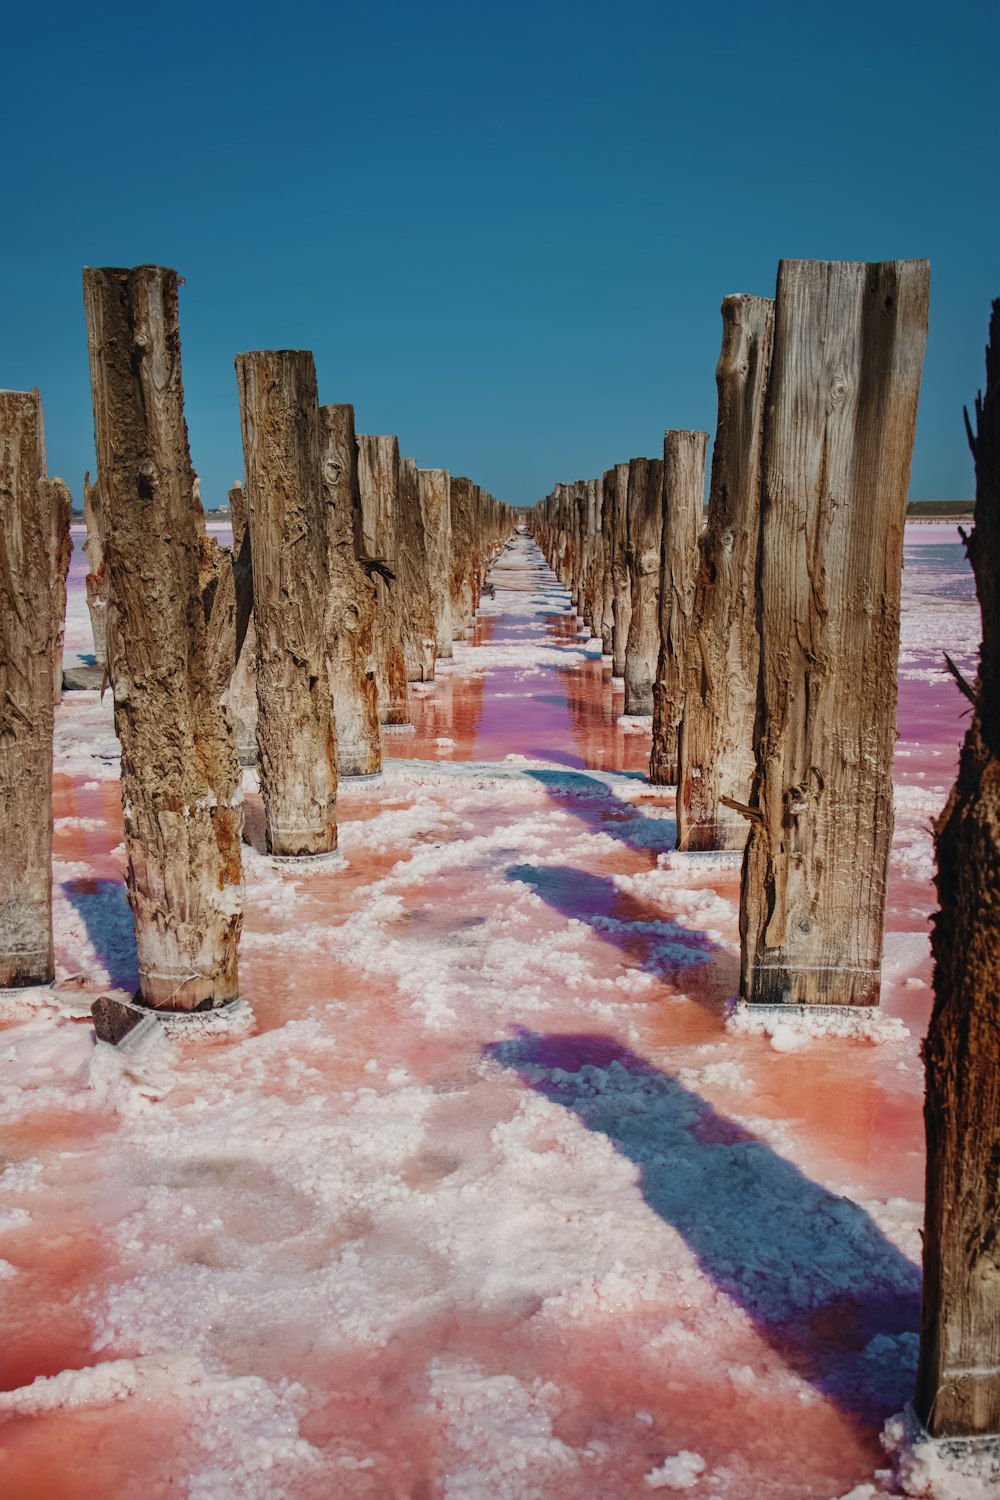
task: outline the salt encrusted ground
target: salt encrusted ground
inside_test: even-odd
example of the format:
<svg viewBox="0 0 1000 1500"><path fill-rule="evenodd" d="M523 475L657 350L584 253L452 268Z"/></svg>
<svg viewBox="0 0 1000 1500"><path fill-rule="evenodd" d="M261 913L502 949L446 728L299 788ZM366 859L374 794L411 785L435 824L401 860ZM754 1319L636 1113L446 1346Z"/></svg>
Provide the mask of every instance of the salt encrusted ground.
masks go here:
<svg viewBox="0 0 1000 1500"><path fill-rule="evenodd" d="M877 1435L910 1396L915 1362L922 1151L919 1037L930 1005L927 915L933 909L931 824L952 776L963 702L940 663L943 648L972 673L979 621L955 531L923 526L908 534L893 883L886 946L884 1011L899 1020L865 1038L745 1033L725 1019L736 981L738 861L673 852L673 799L642 781L649 736L621 716L622 698L535 550L524 540L502 558L475 637L412 703L416 734L392 738L384 781L342 789L340 837L348 868L300 879L249 847L241 985L258 1023L252 1035L191 1044L163 1041L131 1061L95 1044L86 1016L93 992L135 984L134 948L120 881L123 855L111 705L86 692L66 696L57 723L56 927L60 986L4 1013L0 1105L6 1155L0 1182L0 1316L3 1322L0 1495L30 1497L377 1497L592 1500L679 1492L700 1500L863 1500L895 1489ZM67 654L88 650L80 565L72 573ZM248 831L259 844L260 800L247 773Z"/></svg>

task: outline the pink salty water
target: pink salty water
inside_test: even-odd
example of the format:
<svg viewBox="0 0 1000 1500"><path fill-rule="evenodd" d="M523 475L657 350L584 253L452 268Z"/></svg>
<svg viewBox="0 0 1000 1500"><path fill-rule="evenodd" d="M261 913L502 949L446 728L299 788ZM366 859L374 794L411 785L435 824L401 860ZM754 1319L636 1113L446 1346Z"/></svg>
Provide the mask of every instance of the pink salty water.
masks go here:
<svg viewBox="0 0 1000 1500"><path fill-rule="evenodd" d="M534 546L522 538L501 555L473 635L410 700L414 731L387 731L384 782L343 786L339 811L346 869L302 878L249 849L241 988L256 1017L253 1036L175 1047L164 1080L101 1074L85 1006L96 992L135 985L134 950L122 896L121 803L94 694L66 695L56 773L57 1008L3 1013L5 1170L0 1179L0 1393L0 1491L9 1500L58 1496L610 1497L682 1490L698 1500L833 1500L874 1477L882 1422L909 1397L915 1341L923 1157L918 1039L930 1010L931 821L953 778L965 704L940 663L943 649L973 672L978 621L969 571L953 528L925 526L908 531L897 743L897 838L888 911L883 1009L909 1029L893 1043L821 1038L795 1044L725 1030L737 974L738 862L672 854L673 793L645 783L649 731L622 718L622 695ZM36 1378L156 1356L165 1368L110 1396L89 1373L40 1402ZM69 651L85 654L79 556L71 573ZM256 839L261 805L248 777L248 830Z"/></svg>

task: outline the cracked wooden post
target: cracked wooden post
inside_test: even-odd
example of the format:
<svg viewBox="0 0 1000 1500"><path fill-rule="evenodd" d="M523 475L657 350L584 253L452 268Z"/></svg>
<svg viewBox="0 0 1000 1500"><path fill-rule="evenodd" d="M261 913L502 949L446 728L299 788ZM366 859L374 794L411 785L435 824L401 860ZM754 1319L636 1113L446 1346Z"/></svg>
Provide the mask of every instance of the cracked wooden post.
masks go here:
<svg viewBox="0 0 1000 1500"><path fill-rule="evenodd" d="M48 509L52 531L51 541L53 602L55 633L53 644L53 703L58 706L62 697L63 664L67 595L67 579L72 557L73 543L71 532L72 498L70 490L61 478L44 481L49 485Z"/></svg>
<svg viewBox="0 0 1000 1500"><path fill-rule="evenodd" d="M258 752L268 852L287 858L332 853L337 847L337 754L335 724L326 661L325 616L328 587L327 539L320 473L320 422L314 361L309 351L251 351L236 356L245 464L257 648Z"/></svg>
<svg viewBox="0 0 1000 1500"><path fill-rule="evenodd" d="M659 585L662 532L662 461L636 457L629 462L627 499L628 509L631 613L625 659L625 714L651 717L653 711L653 687L659 651Z"/></svg>
<svg viewBox="0 0 1000 1500"><path fill-rule="evenodd" d="M360 506L357 441L353 405L341 404L320 407L321 472L329 552L329 593L326 623L327 659L337 732L338 772L343 777L378 775L382 766L378 692L375 658L376 584L356 558L356 531Z"/></svg>
<svg viewBox="0 0 1000 1500"><path fill-rule="evenodd" d="M612 641L612 677L624 681L626 651L631 618L631 574L629 562L628 523L628 482L629 466L626 462L614 465L611 530Z"/></svg>
<svg viewBox="0 0 1000 1500"><path fill-rule="evenodd" d="M91 485L89 471L84 474L84 517L86 529L86 540L84 546L88 561L88 571L85 581L86 596L94 644L96 665L103 668L107 662L107 584L104 559L103 520L99 486Z"/></svg>
<svg viewBox="0 0 1000 1500"><path fill-rule="evenodd" d="M933 1437L967 1437L1000 1433L1000 1200L997 1193L997 1164L1000 1159L1000 300L993 302L987 358L986 396L978 399L976 431L969 434L976 465L977 486L974 529L968 543L982 615L983 635L978 680L974 688L964 685L975 706L961 752L957 782L936 827L939 910L932 933L935 1001L924 1051L927 1079L925 1110L927 1149L923 1297L916 1411Z"/></svg>
<svg viewBox="0 0 1000 1500"><path fill-rule="evenodd" d="M601 534L601 553L602 561L600 587L601 593L601 624L602 656L613 658L614 608L613 542L615 514L615 469L605 470L602 479Z"/></svg>
<svg viewBox="0 0 1000 1500"><path fill-rule="evenodd" d="M52 854L53 662L55 615L52 491L47 481L42 410L39 392L0 391L0 989L49 984L54 979L51 858Z"/></svg>
<svg viewBox="0 0 1000 1500"><path fill-rule="evenodd" d="M250 612L242 636L238 627L233 642L235 658L231 674L222 692L222 699L235 740L240 765L252 766L257 764L257 636L252 604L252 553L249 536L246 492L242 483L238 483L228 491L233 539L234 567L249 569Z"/></svg>
<svg viewBox="0 0 1000 1500"><path fill-rule="evenodd" d="M405 456L400 459L397 568L398 586L402 620L402 645L408 682L433 681L436 655L436 631L429 583L427 551L420 501L420 484L416 461Z"/></svg>
<svg viewBox="0 0 1000 1500"><path fill-rule="evenodd" d="M472 626L474 614L473 591L471 572L473 549L472 482L465 476L452 476L450 488L451 500L452 551L451 562L450 589L452 612L452 633L454 639L463 639Z"/></svg>
<svg viewBox="0 0 1000 1500"><path fill-rule="evenodd" d="M929 273L927 261L865 263L784 261L779 266L772 365L765 422L760 557L756 595L761 627L761 654L755 736L756 767L741 892L742 998L748 1002L865 1005L878 1002L888 859L893 825L892 778L903 530L928 309Z"/></svg>
<svg viewBox="0 0 1000 1500"><path fill-rule="evenodd" d="M359 556L363 563L367 562L376 579L377 607L375 627L375 654L380 720L385 725L409 724L406 665L402 644L402 605L396 573L398 563L399 459L398 439L394 436L360 434L358 438L360 503L359 520Z"/></svg>
<svg viewBox="0 0 1000 1500"><path fill-rule="evenodd" d="M702 520L708 434L703 432L668 430L664 436L663 487L663 522L659 592L659 652L653 694L654 701L650 777L652 784L675 785L678 779L678 731L684 704L684 677L698 564L698 541Z"/></svg>
<svg viewBox="0 0 1000 1500"><path fill-rule="evenodd" d="M132 269L86 268L83 275L108 594L108 635L113 644L110 666L121 758L128 897L134 916L141 998L150 1006L171 1010L211 1009L238 998L237 949L242 920L242 791L233 742L206 669L206 624L199 589L199 533L183 404L176 272L155 265Z"/></svg>
<svg viewBox="0 0 1000 1500"><path fill-rule="evenodd" d="M437 657L448 660L453 654L450 590L451 548L451 516L450 475L446 469L418 470L420 504L426 542L428 574L435 628Z"/></svg>
<svg viewBox="0 0 1000 1500"><path fill-rule="evenodd" d="M759 535L761 459L764 415L774 322L774 303L771 299L736 294L722 302L723 336L717 369L718 417L713 453L706 529L702 536L684 684L684 707L679 733L677 816L678 848L691 850L744 849L749 821L732 803L748 805L754 769L753 730L756 710L759 655L755 586Z"/></svg>

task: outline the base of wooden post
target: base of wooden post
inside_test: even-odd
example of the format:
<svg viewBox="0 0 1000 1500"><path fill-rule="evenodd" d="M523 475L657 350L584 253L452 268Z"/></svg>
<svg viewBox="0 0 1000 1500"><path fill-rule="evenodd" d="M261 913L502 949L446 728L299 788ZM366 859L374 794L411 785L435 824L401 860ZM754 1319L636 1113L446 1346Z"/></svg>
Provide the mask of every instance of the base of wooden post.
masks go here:
<svg viewBox="0 0 1000 1500"><path fill-rule="evenodd" d="M383 733L388 732L392 734L416 734L416 726L411 722L403 723L381 723L380 728Z"/></svg>
<svg viewBox="0 0 1000 1500"><path fill-rule="evenodd" d="M297 873L328 872L347 868L348 862L343 854L338 849L314 854L296 855L279 855L271 854L266 857L277 867L293 870Z"/></svg>
<svg viewBox="0 0 1000 1500"><path fill-rule="evenodd" d="M213 1008L193 1011L176 1011L156 1010L126 996L105 994L92 1003L91 1012L98 1040L133 1051L149 1036L159 1031L176 1038L190 1038L223 1032L228 1035L241 1034L253 1028L254 1020L253 1013L248 1003L238 998Z"/></svg>
<svg viewBox="0 0 1000 1500"><path fill-rule="evenodd" d="M889 1419L882 1431L880 1442L892 1461L894 1480L905 1487L910 1479L919 1481L919 1487L907 1488L907 1493L929 1492L924 1488L927 1479L933 1479L933 1493L969 1500L986 1500L1000 1491L1000 1434L966 1437L932 1437L923 1425L912 1406L908 1404L902 1413Z"/></svg>
<svg viewBox="0 0 1000 1500"><path fill-rule="evenodd" d="M378 786L383 784L385 777L382 771L376 772L352 774L340 773L338 777L338 789L345 787L352 787L361 785Z"/></svg>
<svg viewBox="0 0 1000 1500"><path fill-rule="evenodd" d="M873 1042L896 1042L905 1040L909 1034L903 1020L888 1015L877 1006L829 1004L757 1003L736 1000L731 1003L725 1024L727 1031L737 1034L768 1036L776 1050L792 1051L816 1038L841 1038Z"/></svg>

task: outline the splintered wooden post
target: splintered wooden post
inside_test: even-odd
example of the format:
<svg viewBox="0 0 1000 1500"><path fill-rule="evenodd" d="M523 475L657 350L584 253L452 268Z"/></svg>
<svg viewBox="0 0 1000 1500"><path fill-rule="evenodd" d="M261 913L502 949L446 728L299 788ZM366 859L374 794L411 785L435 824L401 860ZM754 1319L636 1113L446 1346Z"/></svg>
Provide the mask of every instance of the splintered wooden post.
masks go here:
<svg viewBox="0 0 1000 1500"><path fill-rule="evenodd" d="M654 695L650 780L655 784L675 785L678 778L678 731L684 704L683 685L698 564L698 540L702 519L708 434L703 432L667 430L664 440L663 486L663 525L659 595L659 650Z"/></svg>
<svg viewBox="0 0 1000 1500"><path fill-rule="evenodd" d="M636 457L628 465L628 510L631 614L625 657L625 714L644 716L653 714L653 687L659 651L659 586L662 533L662 461Z"/></svg>
<svg viewBox="0 0 1000 1500"><path fill-rule="evenodd" d="M718 417L713 453L706 529L700 540L700 555L685 671L683 712L679 733L677 816L678 848L691 850L744 849L749 820L731 804L748 805L755 763L753 741L759 661L755 587L759 531L761 458L765 399L770 366L774 316L773 300L736 294L722 302L723 336L717 369Z"/></svg>
<svg viewBox="0 0 1000 1500"><path fill-rule="evenodd" d="M452 476L451 481L451 530L452 536L450 586L452 617L452 634L454 639L462 639L472 624L474 615L472 584L470 573L473 552L472 531L472 481L465 476Z"/></svg>
<svg viewBox="0 0 1000 1500"><path fill-rule="evenodd" d="M612 480L611 550L610 554L612 599L612 675L620 679L624 678L628 636L631 620L631 575L629 559L628 524L628 484L629 464L620 462L611 472Z"/></svg>
<svg viewBox="0 0 1000 1500"><path fill-rule="evenodd" d="M358 436L360 505L359 518L359 558L376 579L377 609L375 627L375 654L380 720L384 725L409 724L406 665L402 643L402 605L397 577L399 538L398 524L400 463L398 441L395 436L362 434Z"/></svg>
<svg viewBox="0 0 1000 1500"><path fill-rule="evenodd" d="M72 557L73 543L71 532L72 498L69 488L60 477L45 481L49 487L48 508L52 533L51 539L53 604L53 615L56 631L53 642L53 701L56 706L61 702L67 594L67 579Z"/></svg>
<svg viewBox="0 0 1000 1500"><path fill-rule="evenodd" d="M52 850L53 648L56 633L51 485L47 482L41 401L37 392L0 391L0 989L49 984L54 979L51 864Z"/></svg>
<svg viewBox="0 0 1000 1500"><path fill-rule="evenodd" d="M90 484L89 471L84 474L84 517L86 532L84 547L88 561L88 570L85 580L86 596L94 644L96 665L103 668L107 661L107 583L104 560L104 527L99 486Z"/></svg>
<svg viewBox="0 0 1000 1500"><path fill-rule="evenodd" d="M141 997L152 1007L174 1010L210 1009L237 998L237 949L242 920L242 791L233 742L207 670L206 623L199 588L199 529L183 404L176 272L154 265L132 269L86 268L83 275L108 591L108 631L112 646L110 668L121 757L128 897L134 915Z"/></svg>
<svg viewBox="0 0 1000 1500"><path fill-rule="evenodd" d="M402 645L408 681L433 681L436 653L436 633L428 574L427 550L421 511L419 474L415 460L404 456L400 460L397 572L402 621Z"/></svg>
<svg viewBox="0 0 1000 1500"><path fill-rule="evenodd" d="M285 857L318 855L336 850L337 749L334 716L326 664L325 617L328 588L327 540L320 474L320 424L315 369L311 352L286 350L248 352L236 356L246 476L257 648L258 748L268 852Z"/></svg>
<svg viewBox="0 0 1000 1500"><path fill-rule="evenodd" d="M450 475L446 469L418 470L420 504L426 543L428 574L435 628L437 657L444 659L452 658L453 654L450 589L451 549L451 516Z"/></svg>
<svg viewBox="0 0 1000 1500"><path fill-rule="evenodd" d="M893 825L892 777L903 531L928 310L929 268L925 260L880 263L784 261L779 265L773 355L765 424L757 605L762 628L755 738L756 767L741 892L742 996L748 1002L864 1005L878 1002L888 859Z"/></svg>
<svg viewBox="0 0 1000 1500"><path fill-rule="evenodd" d="M997 1188L1000 1153L1000 300L992 308L985 398L978 399L976 433L969 432L977 473L975 527L968 544L982 616L983 634L978 682L967 691L973 700L973 715L962 747L957 782L936 827L939 911L932 932L935 1002L924 1050L926 1077L925 1115L927 1150L922 1327L916 1398L917 1413L933 1437L1000 1434L1000 1199Z"/></svg>
<svg viewBox="0 0 1000 1500"><path fill-rule="evenodd" d="M326 619L327 662L337 731L338 772L345 777L376 775L381 769L381 745L375 659L376 585L356 557L356 533L360 503L357 444L353 405L341 404L320 407L321 472L329 554L329 592Z"/></svg>

